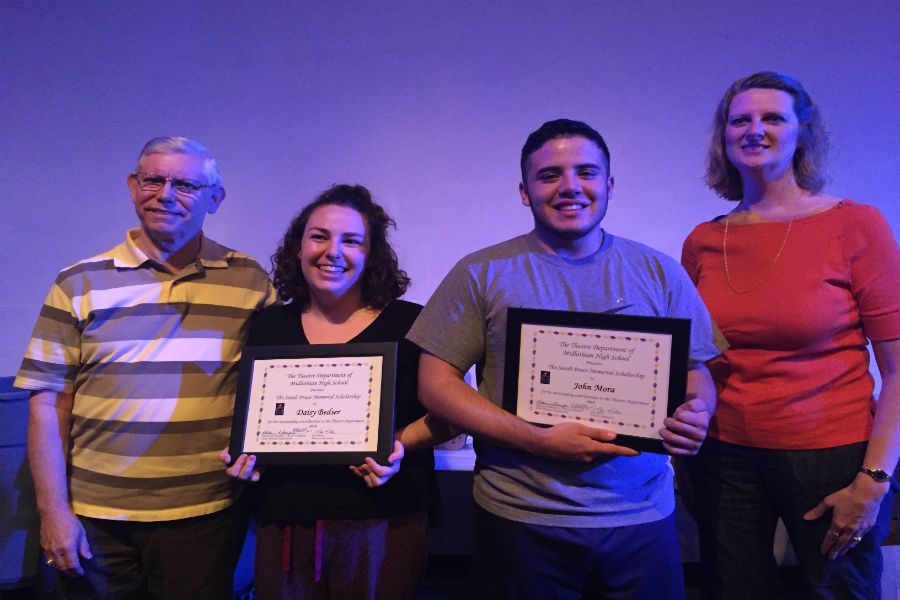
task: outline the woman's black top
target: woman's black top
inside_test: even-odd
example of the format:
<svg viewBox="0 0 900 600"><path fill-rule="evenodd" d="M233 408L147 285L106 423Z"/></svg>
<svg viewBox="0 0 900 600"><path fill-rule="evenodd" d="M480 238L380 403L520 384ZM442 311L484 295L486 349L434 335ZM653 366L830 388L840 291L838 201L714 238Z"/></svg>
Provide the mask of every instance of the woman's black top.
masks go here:
<svg viewBox="0 0 900 600"><path fill-rule="evenodd" d="M262 523L325 519L370 519L425 510L434 513L438 497L432 448L406 452L399 471L383 486L370 488L346 466L268 466L255 487L252 503L257 520ZM421 305L396 299L389 304L375 320L348 343L398 342L398 351L395 405L395 428L401 428L427 413L417 400L417 378L420 349L404 337L421 310ZM266 308L253 319L247 346L309 345L302 327L299 308L293 304Z"/></svg>

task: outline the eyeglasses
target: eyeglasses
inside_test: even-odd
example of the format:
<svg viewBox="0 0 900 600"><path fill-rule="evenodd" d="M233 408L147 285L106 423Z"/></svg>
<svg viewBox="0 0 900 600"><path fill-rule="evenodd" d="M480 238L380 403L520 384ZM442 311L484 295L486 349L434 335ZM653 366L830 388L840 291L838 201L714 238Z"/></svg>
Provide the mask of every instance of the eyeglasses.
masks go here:
<svg viewBox="0 0 900 600"><path fill-rule="evenodd" d="M171 182L172 187L176 194L187 196L192 196L196 194L201 190L205 188L218 187L218 184L205 184L189 179L173 177L167 177L155 173L145 172L136 172L132 174L136 179L141 190L151 192L156 192L163 188L167 182Z"/></svg>

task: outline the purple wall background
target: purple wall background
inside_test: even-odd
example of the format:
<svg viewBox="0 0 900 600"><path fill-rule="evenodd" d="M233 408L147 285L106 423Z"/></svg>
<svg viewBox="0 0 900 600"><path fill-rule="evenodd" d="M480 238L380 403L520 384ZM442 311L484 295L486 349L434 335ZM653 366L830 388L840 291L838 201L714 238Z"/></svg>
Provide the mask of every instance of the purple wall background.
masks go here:
<svg viewBox="0 0 900 600"><path fill-rule="evenodd" d="M677 257L682 240L695 224L729 209L701 183L711 110L731 80L761 69L783 70L801 79L819 104L833 133L830 192L877 205L900 234L900 4L894 1L738 2L678 1L333 2L49 2L1 0L0 7L0 188L3 267L0 271L0 374L14 374L44 295L59 268L116 244L135 221L124 181L142 144L153 135L188 135L208 145L220 160L229 197L220 212L207 220L207 232L217 240L249 252L265 263L292 214L333 182L360 182L370 187L400 224L393 238L403 264L415 281L408 298L423 301L462 254L530 229L530 214L518 200L518 153L527 133L547 119L563 116L587 120L609 140L617 186L605 225L610 231L651 244Z"/></svg>

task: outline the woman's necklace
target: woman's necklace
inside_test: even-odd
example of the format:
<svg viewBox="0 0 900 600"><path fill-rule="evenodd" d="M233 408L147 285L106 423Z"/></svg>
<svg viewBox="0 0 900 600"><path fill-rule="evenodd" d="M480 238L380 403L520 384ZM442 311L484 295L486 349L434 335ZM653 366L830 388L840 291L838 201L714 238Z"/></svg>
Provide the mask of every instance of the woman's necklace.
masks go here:
<svg viewBox="0 0 900 600"><path fill-rule="evenodd" d="M729 267L727 249L727 243L730 215L725 218L725 226L723 238L723 254L726 278L729 288L734 292L738 294L746 294L757 289L763 285L771 274L781 256L792 228L793 218L789 221L785 235L772 263L757 284L745 289L740 290L735 287L732 280Z"/></svg>

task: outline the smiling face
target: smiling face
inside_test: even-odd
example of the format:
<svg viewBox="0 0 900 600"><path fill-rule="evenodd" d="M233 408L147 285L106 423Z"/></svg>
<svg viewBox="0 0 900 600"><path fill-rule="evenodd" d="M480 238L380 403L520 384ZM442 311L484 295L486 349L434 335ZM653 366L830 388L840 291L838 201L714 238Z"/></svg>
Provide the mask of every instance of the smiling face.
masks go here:
<svg viewBox="0 0 900 600"><path fill-rule="evenodd" d="M370 247L367 225L362 215L354 209L338 205L324 205L313 211L308 220L301 240L299 257L303 275L309 287L311 301L325 303L355 295L358 306L362 306L362 277Z"/></svg>
<svg viewBox="0 0 900 600"><path fill-rule="evenodd" d="M169 249L183 246L200 235L206 214L215 213L224 198L224 190L219 187L204 187L192 193L183 193L175 190L171 181L167 181L159 190L153 191L142 189L136 176L132 174L127 179L136 213L141 225L141 237L147 242L160 249ZM191 154L173 153L165 154L157 153L141 157L138 170L145 173L152 173L163 177L186 179L202 184L210 183L205 175L203 158Z"/></svg>
<svg viewBox="0 0 900 600"><path fill-rule="evenodd" d="M596 143L583 137L577 136L551 139L529 156L527 163L527 178L520 186L520 193L523 204L530 207L539 239L552 250L571 246L573 242L585 242L595 251L602 240L602 230L600 224L605 215L613 187L613 178L609 176L604 155Z"/></svg>
<svg viewBox="0 0 900 600"><path fill-rule="evenodd" d="M774 179L793 171L793 158L798 146L800 127L794 108L793 97L785 91L773 89L755 88L741 92L734 97L730 105L724 133L725 148L728 159L742 176L754 172L761 172L769 179Z"/></svg>

